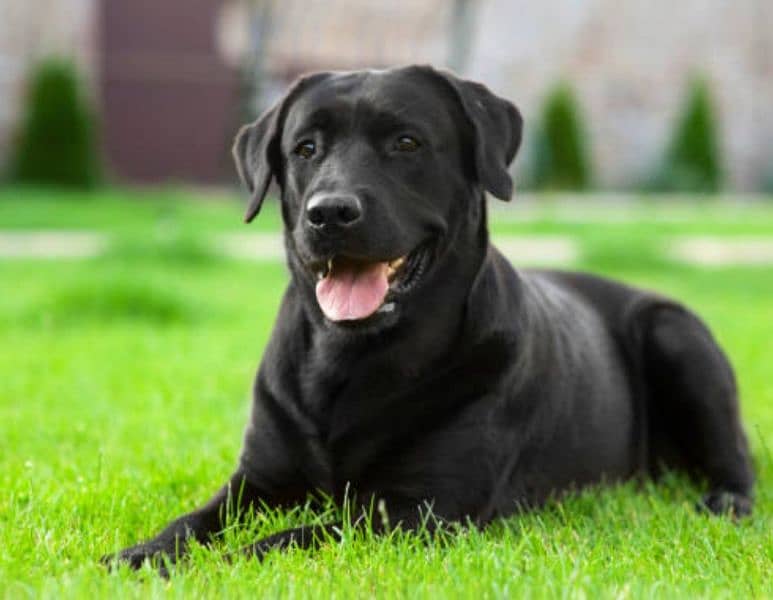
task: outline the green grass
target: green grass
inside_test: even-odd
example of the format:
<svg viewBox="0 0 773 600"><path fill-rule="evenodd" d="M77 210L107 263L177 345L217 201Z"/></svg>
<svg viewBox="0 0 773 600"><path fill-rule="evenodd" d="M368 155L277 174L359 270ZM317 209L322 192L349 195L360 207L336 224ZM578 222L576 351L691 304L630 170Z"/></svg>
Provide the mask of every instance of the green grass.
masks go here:
<svg viewBox="0 0 773 600"><path fill-rule="evenodd" d="M742 407L759 475L756 514L739 524L694 513L692 506L701 491L677 476L657 484L591 490L536 512L507 520L481 532L470 528L428 543L422 536L395 534L386 539L348 530L342 543L328 544L316 553L297 551L271 555L264 564L244 560L228 566L219 559L223 551L294 523L323 518L304 511L261 515L248 531L229 532L224 543L213 549L195 548L190 562L167 582L150 573L104 572L97 557L156 533L167 521L205 501L233 469L247 416L251 381L265 346L287 277L283 264L238 262L207 254L201 241L206 235L239 227L241 206L233 202L208 202L179 191L105 192L83 199L42 190L0 191L0 229L98 229L118 234L122 242L106 256L86 261L0 261L0 588L6 597L342 597L393 596L428 597L773 597L773 381L773 267L696 269L653 258L652 251L663 237L685 233L773 235L773 207L635 206L630 219L615 223L604 209L590 210L582 219L568 218L559 205L547 205L527 221L516 212L495 213L497 231L560 233L574 236L584 247L582 267L666 292L694 306L710 324L736 366L742 394ZM276 230L280 216L273 205L255 223L265 231ZM182 233L166 243L153 234L160 225Z"/></svg>
<svg viewBox="0 0 773 600"><path fill-rule="evenodd" d="M0 190L0 228L14 230L39 229L97 230L138 236L174 230L183 232L218 231L245 228L242 219L246 205L241 203L236 194L219 190L195 192L176 187L135 190L116 189L89 191L66 191L43 188L9 186ZM251 226L252 230L276 230L281 222L275 205L270 205Z"/></svg>

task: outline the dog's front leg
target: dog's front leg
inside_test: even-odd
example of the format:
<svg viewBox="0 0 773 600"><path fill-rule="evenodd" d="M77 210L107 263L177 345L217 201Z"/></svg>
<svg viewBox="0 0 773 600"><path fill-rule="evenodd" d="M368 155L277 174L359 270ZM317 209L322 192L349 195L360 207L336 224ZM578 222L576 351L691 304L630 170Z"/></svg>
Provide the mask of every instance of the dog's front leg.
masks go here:
<svg viewBox="0 0 773 600"><path fill-rule="evenodd" d="M265 498L257 488L250 484L241 472L237 471L225 485L202 507L171 522L167 527L151 540L127 548L113 555L107 555L102 558L102 562L109 565L124 563L135 569L139 569L145 561L151 561L163 574L167 573L165 563L174 563L185 554L190 541L195 540L200 543L209 543L214 535L222 531L227 514L241 515Z"/></svg>
<svg viewBox="0 0 773 600"><path fill-rule="evenodd" d="M315 549L327 542L339 542L342 538L343 524L339 522L329 524L317 525L306 525L281 531L259 540L241 549L240 554L262 560L268 552L295 547L301 549ZM360 518L351 523L355 528L370 527L374 533L381 535L398 528L404 531L425 531L432 536L440 529L446 526L446 522L432 514L428 502L421 505L413 506L399 511L387 518L385 510L380 510L371 514L371 518L367 518L368 508L363 508ZM380 508L385 505L377 504Z"/></svg>
<svg viewBox="0 0 773 600"><path fill-rule="evenodd" d="M285 530L261 539L254 543L241 549L241 554L261 560L269 552L275 550L283 550L293 546L302 549L316 548L326 541L340 541L342 527L341 522L323 525L306 525Z"/></svg>

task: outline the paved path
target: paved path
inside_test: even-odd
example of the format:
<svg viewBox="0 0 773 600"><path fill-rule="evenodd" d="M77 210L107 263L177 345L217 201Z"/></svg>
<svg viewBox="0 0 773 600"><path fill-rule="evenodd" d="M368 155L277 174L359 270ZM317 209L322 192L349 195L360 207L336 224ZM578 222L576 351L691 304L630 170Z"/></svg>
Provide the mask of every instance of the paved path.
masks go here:
<svg viewBox="0 0 773 600"><path fill-rule="evenodd" d="M495 244L509 259L518 264L533 265L571 265L579 260L580 252L577 242L567 237L561 236L500 236L494 238ZM284 249L282 236L277 234L230 234L219 239L218 246L228 255L236 258L262 260L284 260Z"/></svg>
<svg viewBox="0 0 773 600"><path fill-rule="evenodd" d="M693 264L707 266L756 265L764 265L773 264L773 240L769 237L749 237L725 239L720 239L709 237L690 237L673 240L668 248L668 252L674 259Z"/></svg>
<svg viewBox="0 0 773 600"><path fill-rule="evenodd" d="M64 258L85 258L97 255L105 251L108 245L108 235L92 232L70 231L26 231L22 232L0 232L0 258L8 259L29 258L59 259Z"/></svg>
<svg viewBox="0 0 773 600"><path fill-rule="evenodd" d="M700 266L755 265L773 265L773 237L734 237L682 236L672 239L664 248L664 253L676 260ZM97 256L109 248L110 238L108 234L84 231L56 231L0 232L0 259L76 259ZM582 250L577 241L568 236L555 236L493 235L494 242L508 258L519 265L571 266L579 260ZM232 233L213 237L213 247L228 256L241 259L258 260L284 260L284 249L281 235L261 233Z"/></svg>

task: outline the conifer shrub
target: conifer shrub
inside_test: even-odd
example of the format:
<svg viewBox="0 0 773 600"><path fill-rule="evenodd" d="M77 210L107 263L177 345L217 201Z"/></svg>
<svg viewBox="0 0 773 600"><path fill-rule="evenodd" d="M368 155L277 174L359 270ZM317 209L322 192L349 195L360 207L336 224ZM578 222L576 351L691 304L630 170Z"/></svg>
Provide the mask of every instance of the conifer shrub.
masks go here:
<svg viewBox="0 0 773 600"><path fill-rule="evenodd" d="M686 100L679 116L661 166L654 179L652 187L659 191L691 192L696 193L714 193L722 188L722 164L716 113L713 106L709 85L707 81L699 76L691 80Z"/></svg>
<svg viewBox="0 0 773 600"><path fill-rule="evenodd" d="M535 136L533 162L533 180L535 188L548 189L563 189L584 190L591 186L591 173L587 135L578 101L570 85L565 81L555 86L546 98L538 131Z"/></svg>
<svg viewBox="0 0 773 600"><path fill-rule="evenodd" d="M31 78L26 99L26 109L12 153L10 168L10 180L20 183L55 185L75 187L92 187L100 180L100 163L96 140L96 126L95 119L80 88L75 66L69 61L52 57L43 61L35 68Z"/></svg>

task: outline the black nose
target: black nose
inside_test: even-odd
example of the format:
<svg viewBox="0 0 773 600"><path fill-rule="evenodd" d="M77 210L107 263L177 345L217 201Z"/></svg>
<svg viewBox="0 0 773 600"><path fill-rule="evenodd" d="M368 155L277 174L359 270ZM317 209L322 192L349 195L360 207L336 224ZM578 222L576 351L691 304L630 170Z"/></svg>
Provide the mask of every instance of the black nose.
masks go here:
<svg viewBox="0 0 773 600"><path fill-rule="evenodd" d="M309 225L314 228L321 229L327 229L349 227L359 221L362 215L362 208L359 199L353 195L325 194L315 194L309 201L306 208L306 218Z"/></svg>

